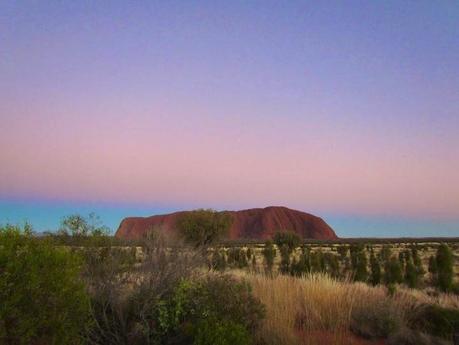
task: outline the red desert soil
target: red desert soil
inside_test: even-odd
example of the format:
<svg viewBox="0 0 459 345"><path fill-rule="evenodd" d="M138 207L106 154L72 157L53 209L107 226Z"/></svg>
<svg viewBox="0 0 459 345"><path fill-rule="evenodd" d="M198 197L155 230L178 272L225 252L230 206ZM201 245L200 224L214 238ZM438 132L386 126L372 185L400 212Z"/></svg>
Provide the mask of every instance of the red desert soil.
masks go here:
<svg viewBox="0 0 459 345"><path fill-rule="evenodd" d="M307 213L282 207L275 207L258 208L238 211L227 211L233 218L233 222L228 235L228 239L264 239L271 238L276 231L285 230L294 231L303 238L320 239L337 239L335 232L325 221L318 217ZM163 215L159 215L148 217L129 217L122 220L115 236L120 238L131 239L137 239L142 237L152 228L158 228L168 233L174 233L176 229L175 226L178 218L190 211L184 211Z"/></svg>
<svg viewBox="0 0 459 345"><path fill-rule="evenodd" d="M297 332L300 339L300 345L385 345L386 343L383 339L373 340L365 339L355 335L351 333L337 335L332 332L318 331L314 332Z"/></svg>

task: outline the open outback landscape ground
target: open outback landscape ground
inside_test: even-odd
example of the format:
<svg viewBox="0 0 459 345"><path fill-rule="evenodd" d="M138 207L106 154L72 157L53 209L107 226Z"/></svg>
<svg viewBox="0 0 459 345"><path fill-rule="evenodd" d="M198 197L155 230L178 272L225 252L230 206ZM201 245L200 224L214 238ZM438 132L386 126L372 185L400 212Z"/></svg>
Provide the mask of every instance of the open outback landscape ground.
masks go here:
<svg viewBox="0 0 459 345"><path fill-rule="evenodd" d="M295 231L279 230L266 240L229 240L226 235L231 227L231 215L210 210L199 210L180 214L174 226L166 230L156 227L147 229L142 238L129 239L107 236L103 226L96 226L93 215L87 218L76 215L63 219L60 232L35 236L27 226L23 229L8 225L0 230L0 295L0 341L6 344L245 344L261 345L328 344L453 344L457 339L459 328L458 239L362 239L304 240Z"/></svg>

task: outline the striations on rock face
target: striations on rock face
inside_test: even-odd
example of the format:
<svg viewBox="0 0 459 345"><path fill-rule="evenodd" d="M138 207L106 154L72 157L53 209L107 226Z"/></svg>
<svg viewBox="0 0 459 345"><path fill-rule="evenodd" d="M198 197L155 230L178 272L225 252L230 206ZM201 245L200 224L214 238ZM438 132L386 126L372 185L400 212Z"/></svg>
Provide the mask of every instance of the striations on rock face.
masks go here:
<svg viewBox="0 0 459 345"><path fill-rule="evenodd" d="M282 207L270 206L272 207L259 208L237 211L227 211L233 218L233 222L228 235L228 239L266 239L271 238L276 231L282 231L286 230L293 231L303 238L328 240L338 238L333 230L325 221L318 217L307 213ZM153 228L158 228L167 233L176 233L176 223L178 218L190 211L184 211L163 215L159 215L148 217L130 217L123 219L115 235L116 237L128 239L138 239L143 237L147 232Z"/></svg>

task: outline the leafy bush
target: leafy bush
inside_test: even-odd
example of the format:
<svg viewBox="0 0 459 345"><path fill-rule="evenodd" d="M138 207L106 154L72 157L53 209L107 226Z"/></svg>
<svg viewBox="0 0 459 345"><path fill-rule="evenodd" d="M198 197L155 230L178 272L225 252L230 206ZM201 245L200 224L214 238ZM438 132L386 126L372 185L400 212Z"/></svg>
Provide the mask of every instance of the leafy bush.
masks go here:
<svg viewBox="0 0 459 345"><path fill-rule="evenodd" d="M406 263L405 270L405 281L409 288L417 288L419 284L419 280L418 271L417 271L415 266L411 259L408 259Z"/></svg>
<svg viewBox="0 0 459 345"><path fill-rule="evenodd" d="M224 321L202 320L197 326L196 335L195 333L193 345L232 345L236 344L241 345L248 345L252 344L251 336L243 325L229 321Z"/></svg>
<svg viewBox="0 0 459 345"><path fill-rule="evenodd" d="M160 301L156 322L159 326L159 335L168 345L173 338L175 344L226 344L234 343L251 344L250 334L254 334L264 315L264 306L252 295L250 287L245 281L238 281L229 276L221 275L211 275L197 280L185 280L180 283L173 295Z"/></svg>
<svg viewBox="0 0 459 345"><path fill-rule="evenodd" d="M280 268L280 272L284 273L285 274L289 272L290 270L290 258L291 252L287 244L284 244L279 248L281 257Z"/></svg>
<svg viewBox="0 0 459 345"><path fill-rule="evenodd" d="M187 242L196 246L197 247L210 245L221 237L225 235L231 226L232 220L231 216L225 212L219 212L212 210L199 209L182 215L177 222L177 227Z"/></svg>
<svg viewBox="0 0 459 345"><path fill-rule="evenodd" d="M215 249L212 255L211 264L212 268L215 270L219 271L223 271L225 270L227 265L226 256L224 250L221 250Z"/></svg>
<svg viewBox="0 0 459 345"><path fill-rule="evenodd" d="M81 262L80 257L64 249L53 246L49 241L32 237L31 229L27 227L23 230L18 227L8 225L0 230L0 343L13 344L31 344L35 343L48 344L76 344L81 342L80 335L89 324L89 303L87 294L80 278L80 272Z"/></svg>
<svg viewBox="0 0 459 345"><path fill-rule="evenodd" d="M228 264L235 268L243 268L248 266L248 262L247 258L246 251L239 247L233 247L228 250Z"/></svg>
<svg viewBox="0 0 459 345"><path fill-rule="evenodd" d="M400 328L402 321L399 314L395 312L394 307L389 303L383 300L381 301L376 301L373 305L355 309L352 312L351 330L355 333L366 338L385 338L394 333Z"/></svg>
<svg viewBox="0 0 459 345"><path fill-rule="evenodd" d="M355 245L350 247L351 259L352 266L354 273L354 281L360 281L365 282L368 276L367 263L367 258L364 249L363 245Z"/></svg>
<svg viewBox="0 0 459 345"><path fill-rule="evenodd" d="M264 257L268 272L272 272L272 269L274 264L274 260L276 256L276 249L275 249L272 241L268 240L269 241L266 241L265 245L262 251L262 254Z"/></svg>
<svg viewBox="0 0 459 345"><path fill-rule="evenodd" d="M452 340L454 333L459 330L459 310L450 308L444 308L437 305L425 305L418 314L414 323L415 328L419 329L429 334L447 339Z"/></svg>
<svg viewBox="0 0 459 345"><path fill-rule="evenodd" d="M374 252L371 252L370 258L370 262L371 274L370 281L372 285L376 285L380 284L381 280L381 267L379 261L374 254Z"/></svg>
<svg viewBox="0 0 459 345"><path fill-rule="evenodd" d="M453 258L451 250L446 244L441 244L438 249L436 254L437 274L436 281L440 290L448 292L452 290L453 286L453 280L454 274L453 267L454 263L453 262Z"/></svg>
<svg viewBox="0 0 459 345"><path fill-rule="evenodd" d="M158 311L162 309L161 301L172 295L179 284L184 280L191 279L205 263L202 253L175 247L167 246L165 239L158 234L153 233L143 244L144 259L135 266L126 266L122 256L113 248L102 251L92 250L87 254L84 275L84 279L90 292L92 315L94 326L87 335L86 340L88 344L126 344L139 345L148 343L159 344L164 343L162 333L158 332Z"/></svg>
<svg viewBox="0 0 459 345"><path fill-rule="evenodd" d="M307 273L311 272L310 257L310 251L307 249L303 248L302 254L300 256L298 260L294 260L291 265L290 271L291 275L296 276L301 276L306 274Z"/></svg>
<svg viewBox="0 0 459 345"><path fill-rule="evenodd" d="M388 285L399 283L399 284L403 282L402 269L400 263L400 261L396 258L395 257L391 257L385 264L384 277L385 283Z"/></svg>
<svg viewBox="0 0 459 345"><path fill-rule="evenodd" d="M284 231L280 232L276 232L274 235L273 239L276 245L280 248L285 245L288 249L290 253L299 246L301 242L301 238L295 232L289 231Z"/></svg>

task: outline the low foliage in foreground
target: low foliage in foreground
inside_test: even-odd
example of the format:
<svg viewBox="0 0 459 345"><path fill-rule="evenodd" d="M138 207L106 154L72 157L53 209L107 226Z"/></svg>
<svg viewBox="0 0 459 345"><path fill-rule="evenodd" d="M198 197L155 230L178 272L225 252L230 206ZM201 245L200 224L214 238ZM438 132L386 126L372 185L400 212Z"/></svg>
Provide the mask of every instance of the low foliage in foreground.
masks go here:
<svg viewBox="0 0 459 345"><path fill-rule="evenodd" d="M32 236L30 228L21 229L14 226L6 226L0 229L0 344L77 344L83 341L81 337L90 325L90 314L89 297L80 278L80 270L83 264L81 258L65 249L54 246L50 241L38 240Z"/></svg>

